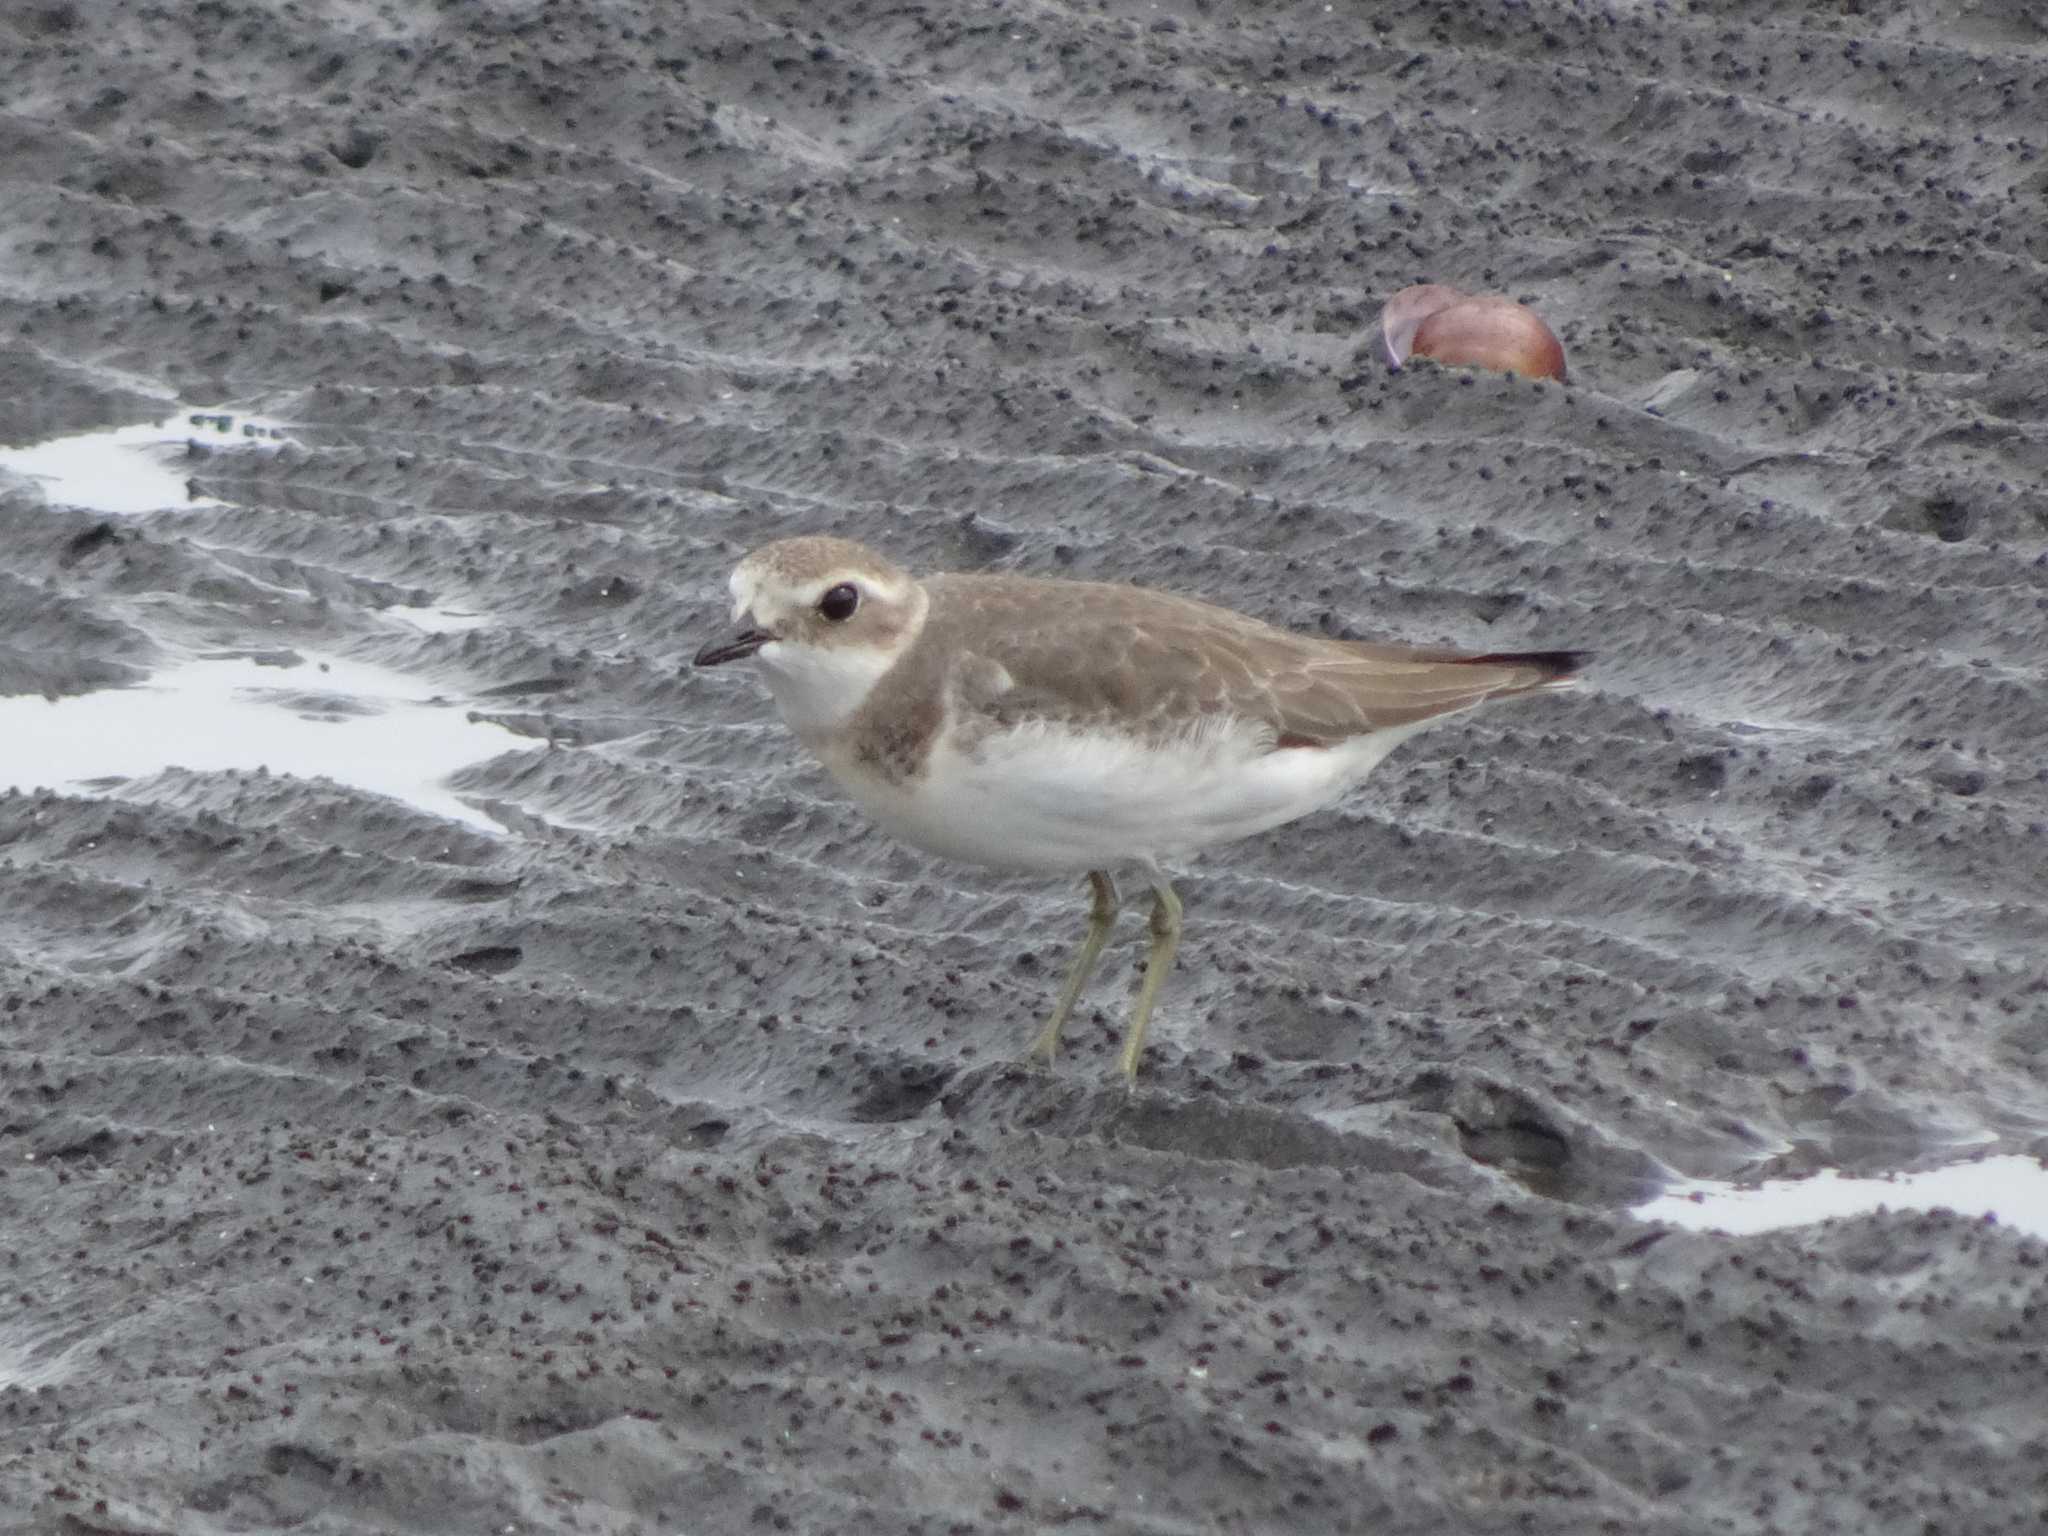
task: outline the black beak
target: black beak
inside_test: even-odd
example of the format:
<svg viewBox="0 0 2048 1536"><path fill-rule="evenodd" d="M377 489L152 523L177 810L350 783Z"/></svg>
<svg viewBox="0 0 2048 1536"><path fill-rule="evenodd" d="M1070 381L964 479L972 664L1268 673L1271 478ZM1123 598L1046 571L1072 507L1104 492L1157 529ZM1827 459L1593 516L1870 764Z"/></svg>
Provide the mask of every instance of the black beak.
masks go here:
<svg viewBox="0 0 2048 1536"><path fill-rule="evenodd" d="M699 650L694 659L694 665L698 667L711 667L750 657L777 637L766 631L757 628L744 630L724 640L710 643Z"/></svg>

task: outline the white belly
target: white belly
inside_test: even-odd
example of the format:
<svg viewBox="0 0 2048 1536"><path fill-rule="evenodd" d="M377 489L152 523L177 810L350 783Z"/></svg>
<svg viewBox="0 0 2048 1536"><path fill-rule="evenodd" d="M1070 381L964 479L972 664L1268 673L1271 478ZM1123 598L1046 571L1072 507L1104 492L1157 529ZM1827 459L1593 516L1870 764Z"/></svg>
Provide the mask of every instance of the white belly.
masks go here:
<svg viewBox="0 0 2048 1536"><path fill-rule="evenodd" d="M1058 728L1028 729L985 740L972 753L941 746L920 778L902 783L883 780L842 759L826 764L874 820L908 843L948 858L1004 868L1054 873L1163 861L1284 824L1336 801L1417 727L1375 733L1330 747L1271 750L1263 733L1242 727L1203 728L1170 745Z"/></svg>

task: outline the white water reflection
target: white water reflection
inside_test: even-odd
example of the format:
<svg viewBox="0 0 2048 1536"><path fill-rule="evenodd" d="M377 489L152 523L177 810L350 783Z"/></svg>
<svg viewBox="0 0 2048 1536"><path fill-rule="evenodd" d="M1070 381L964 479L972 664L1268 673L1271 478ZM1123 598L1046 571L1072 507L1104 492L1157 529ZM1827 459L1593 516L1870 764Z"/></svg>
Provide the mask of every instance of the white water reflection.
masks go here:
<svg viewBox="0 0 2048 1536"><path fill-rule="evenodd" d="M161 421L80 433L21 448L0 448L0 468L37 482L50 505L120 515L224 505L217 499L193 493L189 477L195 466L191 447L278 449L291 441L285 423L221 408L181 408ZM429 606L396 605L384 611L413 629L428 633L454 633L485 626L490 616Z"/></svg>
<svg viewBox="0 0 2048 1536"><path fill-rule="evenodd" d="M473 722L425 682L372 665L281 651L221 653L183 661L134 686L51 700L38 696L0 697L0 788L48 787L72 793L177 767L201 772L239 769L327 779L398 799L427 812L495 832L503 829L441 786L450 773L508 750L530 750L540 745L491 723ZM76 434L23 448L0 449L0 468L36 481L50 504L118 516L221 504L190 491L192 444L273 451L290 441L281 423L229 410L182 408L158 422ZM388 610L392 619L429 634L479 627L486 616L405 605Z"/></svg>
<svg viewBox="0 0 2048 1536"><path fill-rule="evenodd" d="M223 410L181 409L162 421L76 434L21 448L0 448L0 467L38 482L52 505L117 514L138 514L167 509L220 504L192 494L187 481L194 467L189 445L277 448L285 441L284 428L276 422Z"/></svg>
<svg viewBox="0 0 2048 1536"><path fill-rule="evenodd" d="M1690 1229L1744 1235L1891 1210L1925 1211L1944 1208L1969 1217L1994 1216L1998 1223L2033 1236L2048 1238L2048 1171L2037 1157L2001 1154L1916 1173L1854 1179L1828 1169L1804 1179L1767 1180L1750 1187L1716 1181L1683 1181L1630 1213L1640 1220L1665 1222Z"/></svg>
<svg viewBox="0 0 2048 1536"><path fill-rule="evenodd" d="M495 832L503 828L441 786L454 771L508 751L538 749L541 744L488 722L475 721L421 680L367 664L282 653L258 659L246 654L197 658L159 672L140 685L51 700L38 696L0 697L0 788L50 788L76 794L105 780L127 780L175 767L201 772L240 769L327 779L405 802L429 813Z"/></svg>

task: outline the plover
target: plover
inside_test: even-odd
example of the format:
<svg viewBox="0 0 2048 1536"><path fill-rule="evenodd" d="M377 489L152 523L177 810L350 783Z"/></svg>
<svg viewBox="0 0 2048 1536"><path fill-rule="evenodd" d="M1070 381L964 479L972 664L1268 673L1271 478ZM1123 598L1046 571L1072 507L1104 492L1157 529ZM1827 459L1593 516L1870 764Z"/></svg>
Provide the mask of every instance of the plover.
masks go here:
<svg viewBox="0 0 2048 1536"><path fill-rule="evenodd" d="M729 578L737 632L698 651L697 667L756 661L786 723L873 819L905 842L945 857L1014 871L1085 874L1093 896L1088 930L1051 1013L1027 1054L1048 1065L1119 910L1112 870L1133 866L1152 888L1151 946L1118 1059L1127 1082L1134 1082L1149 1020L1181 935L1182 910L1166 866L1200 848L1278 827L1337 801L1408 737L1435 720L1492 700L1569 686L1583 657L1578 651L1487 653L1356 643L1295 633L1205 602L1134 586L1000 574L945 574L919 579L865 546L829 536L775 541L748 554Z"/></svg>

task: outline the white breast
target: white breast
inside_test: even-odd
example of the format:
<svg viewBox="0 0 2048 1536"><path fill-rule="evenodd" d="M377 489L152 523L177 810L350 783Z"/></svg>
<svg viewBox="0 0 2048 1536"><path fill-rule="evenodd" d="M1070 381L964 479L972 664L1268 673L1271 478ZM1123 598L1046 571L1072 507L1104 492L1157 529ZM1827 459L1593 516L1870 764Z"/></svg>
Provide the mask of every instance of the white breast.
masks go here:
<svg viewBox="0 0 2048 1536"><path fill-rule="evenodd" d="M756 661L785 721L800 739L813 743L831 734L857 711L876 683L895 661L894 653L869 646L850 645L827 648L771 642L756 652Z"/></svg>

